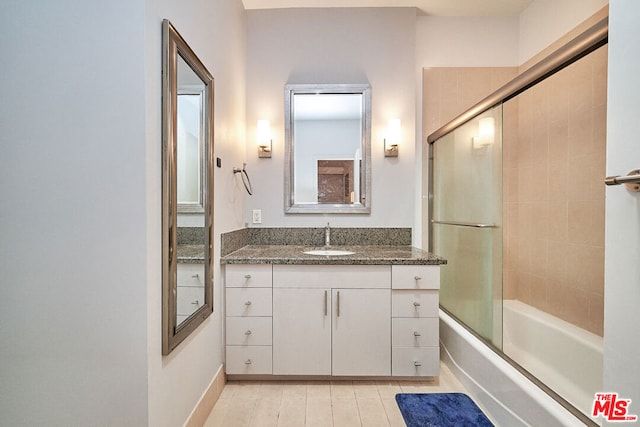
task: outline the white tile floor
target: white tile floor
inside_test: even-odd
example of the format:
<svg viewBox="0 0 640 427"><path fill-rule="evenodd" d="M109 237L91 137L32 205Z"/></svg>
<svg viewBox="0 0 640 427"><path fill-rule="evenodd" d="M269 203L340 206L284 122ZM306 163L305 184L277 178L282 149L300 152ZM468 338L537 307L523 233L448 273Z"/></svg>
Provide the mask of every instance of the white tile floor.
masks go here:
<svg viewBox="0 0 640 427"><path fill-rule="evenodd" d="M440 377L431 381L235 381L227 383L218 401L205 423L205 427L280 426L300 427L305 426L337 427L372 426L405 426L395 400L395 393L467 392L447 367L442 362Z"/></svg>

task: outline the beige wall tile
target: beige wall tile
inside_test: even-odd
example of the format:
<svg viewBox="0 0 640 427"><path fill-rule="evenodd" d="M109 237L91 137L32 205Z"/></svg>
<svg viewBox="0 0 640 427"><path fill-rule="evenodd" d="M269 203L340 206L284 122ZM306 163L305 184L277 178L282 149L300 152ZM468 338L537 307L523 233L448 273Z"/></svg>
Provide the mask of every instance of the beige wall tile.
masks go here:
<svg viewBox="0 0 640 427"><path fill-rule="evenodd" d="M562 121L552 121L549 125L549 143L548 147L549 153L549 159L550 165L554 163L559 164L566 165L568 158L568 123L567 119Z"/></svg>

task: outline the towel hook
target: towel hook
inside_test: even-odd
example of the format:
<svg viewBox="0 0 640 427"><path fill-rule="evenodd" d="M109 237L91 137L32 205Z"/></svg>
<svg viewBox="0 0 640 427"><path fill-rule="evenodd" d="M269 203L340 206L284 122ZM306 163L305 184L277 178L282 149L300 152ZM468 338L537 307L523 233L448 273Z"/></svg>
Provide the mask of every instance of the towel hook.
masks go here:
<svg viewBox="0 0 640 427"><path fill-rule="evenodd" d="M233 169L233 174L240 173L241 175L244 186L246 190L249 195L252 195L252 185L246 170L246 163L243 163L243 165L242 169L235 167Z"/></svg>

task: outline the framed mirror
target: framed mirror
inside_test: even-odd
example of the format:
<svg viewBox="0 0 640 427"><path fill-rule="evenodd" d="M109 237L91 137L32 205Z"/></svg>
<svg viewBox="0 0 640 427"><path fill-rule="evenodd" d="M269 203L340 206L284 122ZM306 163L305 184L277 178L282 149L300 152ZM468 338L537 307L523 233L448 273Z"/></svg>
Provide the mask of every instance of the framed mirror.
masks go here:
<svg viewBox="0 0 640 427"><path fill-rule="evenodd" d="M371 177L371 90L369 84L286 84L285 92L285 213L370 213Z"/></svg>
<svg viewBox="0 0 640 427"><path fill-rule="evenodd" d="M213 117L214 83L213 78L206 68L168 20L164 20L162 30L162 128L162 260L163 338L162 352L166 355L174 349L213 312L212 248L213 222ZM178 216L189 213L202 215L202 227L178 228Z"/></svg>

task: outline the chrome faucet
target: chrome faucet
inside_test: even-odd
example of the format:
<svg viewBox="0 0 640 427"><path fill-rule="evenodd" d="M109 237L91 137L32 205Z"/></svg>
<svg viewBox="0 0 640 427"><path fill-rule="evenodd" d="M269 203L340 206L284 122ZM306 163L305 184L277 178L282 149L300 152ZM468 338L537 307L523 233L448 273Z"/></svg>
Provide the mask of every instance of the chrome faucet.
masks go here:
<svg viewBox="0 0 640 427"><path fill-rule="evenodd" d="M325 228L325 246L328 247L330 246L330 223L327 223L327 225Z"/></svg>

